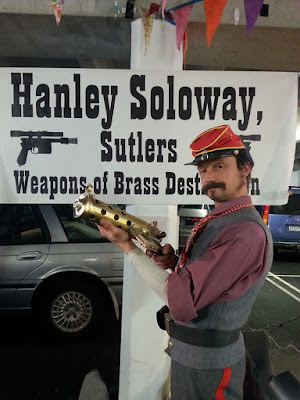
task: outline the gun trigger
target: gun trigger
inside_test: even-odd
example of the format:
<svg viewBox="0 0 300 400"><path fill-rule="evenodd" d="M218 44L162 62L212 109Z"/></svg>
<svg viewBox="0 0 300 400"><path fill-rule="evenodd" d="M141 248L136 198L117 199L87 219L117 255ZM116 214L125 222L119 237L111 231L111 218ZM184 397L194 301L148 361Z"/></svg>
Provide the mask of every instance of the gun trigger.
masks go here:
<svg viewBox="0 0 300 400"><path fill-rule="evenodd" d="M32 154L38 154L39 152L37 147L33 147L31 150Z"/></svg>

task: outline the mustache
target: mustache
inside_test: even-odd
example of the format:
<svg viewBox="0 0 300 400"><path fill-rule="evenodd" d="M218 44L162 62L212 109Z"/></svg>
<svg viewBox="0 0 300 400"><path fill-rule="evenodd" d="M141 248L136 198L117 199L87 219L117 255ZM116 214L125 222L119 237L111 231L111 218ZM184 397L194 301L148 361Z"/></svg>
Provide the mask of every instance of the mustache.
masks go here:
<svg viewBox="0 0 300 400"><path fill-rule="evenodd" d="M204 186L202 188L202 192L203 194L207 194L208 190L211 189L216 188L220 188L225 189L225 183L223 182L209 182Z"/></svg>

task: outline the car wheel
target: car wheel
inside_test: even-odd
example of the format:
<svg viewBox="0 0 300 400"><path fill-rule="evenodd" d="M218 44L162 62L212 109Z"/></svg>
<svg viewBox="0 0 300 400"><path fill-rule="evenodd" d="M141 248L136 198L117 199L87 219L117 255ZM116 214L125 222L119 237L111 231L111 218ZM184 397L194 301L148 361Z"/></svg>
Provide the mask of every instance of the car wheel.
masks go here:
<svg viewBox="0 0 300 400"><path fill-rule="evenodd" d="M47 293L42 298L40 303L39 312L40 318L45 326L54 333L64 336L83 336L95 332L101 323L101 318L104 318L104 301L101 301L101 289L88 282L73 281L63 282L47 288Z"/></svg>

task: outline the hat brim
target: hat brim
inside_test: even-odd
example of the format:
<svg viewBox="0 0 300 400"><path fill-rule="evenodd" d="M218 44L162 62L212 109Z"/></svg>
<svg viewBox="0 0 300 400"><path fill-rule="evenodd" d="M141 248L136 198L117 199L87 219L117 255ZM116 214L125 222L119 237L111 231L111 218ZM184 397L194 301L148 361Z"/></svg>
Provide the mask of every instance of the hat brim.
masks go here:
<svg viewBox="0 0 300 400"><path fill-rule="evenodd" d="M242 156L246 156L248 159L252 167L254 166L254 162L250 154L245 147L241 149L234 149L222 150L218 150L211 152L205 152L200 155L196 157L195 157L193 161L185 164L183 165L195 165L195 166L202 162L211 160L224 157L235 156L239 155ZM235 154L236 150L238 150L238 154Z"/></svg>

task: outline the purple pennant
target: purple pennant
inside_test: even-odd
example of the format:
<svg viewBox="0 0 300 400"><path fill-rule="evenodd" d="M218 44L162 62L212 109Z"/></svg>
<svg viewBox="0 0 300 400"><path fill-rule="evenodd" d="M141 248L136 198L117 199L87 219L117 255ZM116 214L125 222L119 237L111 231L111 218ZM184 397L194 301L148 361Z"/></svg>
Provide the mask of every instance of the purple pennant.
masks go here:
<svg viewBox="0 0 300 400"><path fill-rule="evenodd" d="M246 20L247 28L247 34L249 34L256 21L259 14L261 10L264 0L244 0L244 4Z"/></svg>

